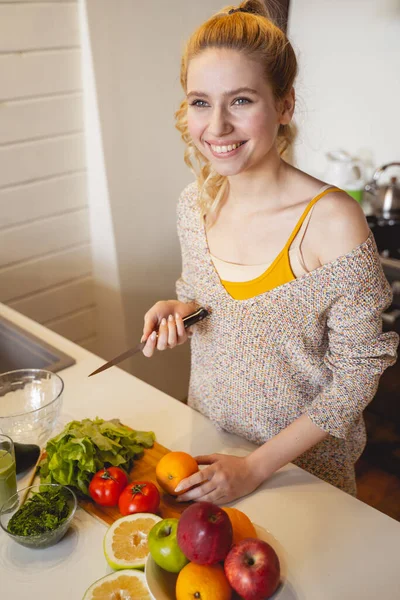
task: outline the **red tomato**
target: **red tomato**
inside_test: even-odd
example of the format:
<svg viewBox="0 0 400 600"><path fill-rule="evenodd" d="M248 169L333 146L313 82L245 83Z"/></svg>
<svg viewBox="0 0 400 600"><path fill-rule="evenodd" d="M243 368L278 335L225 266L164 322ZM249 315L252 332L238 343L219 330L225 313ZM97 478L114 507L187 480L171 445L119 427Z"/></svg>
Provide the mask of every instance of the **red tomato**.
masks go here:
<svg viewBox="0 0 400 600"><path fill-rule="evenodd" d="M144 512L155 513L159 507L160 501L160 495L157 486L151 482L139 481L135 481L128 485L123 491L120 496L118 504L120 512L123 516L130 514Z"/></svg>
<svg viewBox="0 0 400 600"><path fill-rule="evenodd" d="M102 469L94 475L89 485L89 493L92 499L98 504L104 506L116 506L118 503L119 496L128 483L128 478L125 472L120 468L111 466L111 467Z"/></svg>

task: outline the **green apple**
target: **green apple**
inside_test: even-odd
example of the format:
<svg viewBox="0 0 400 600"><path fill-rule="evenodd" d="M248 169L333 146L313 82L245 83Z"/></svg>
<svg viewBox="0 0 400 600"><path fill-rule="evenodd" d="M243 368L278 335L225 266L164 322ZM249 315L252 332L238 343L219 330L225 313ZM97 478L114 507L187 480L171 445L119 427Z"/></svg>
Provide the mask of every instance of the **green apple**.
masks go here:
<svg viewBox="0 0 400 600"><path fill-rule="evenodd" d="M160 521L153 526L148 535L148 545L150 553L155 562L164 570L174 573L178 573L189 561L178 546L177 537L177 533L178 519L174 518L168 518Z"/></svg>

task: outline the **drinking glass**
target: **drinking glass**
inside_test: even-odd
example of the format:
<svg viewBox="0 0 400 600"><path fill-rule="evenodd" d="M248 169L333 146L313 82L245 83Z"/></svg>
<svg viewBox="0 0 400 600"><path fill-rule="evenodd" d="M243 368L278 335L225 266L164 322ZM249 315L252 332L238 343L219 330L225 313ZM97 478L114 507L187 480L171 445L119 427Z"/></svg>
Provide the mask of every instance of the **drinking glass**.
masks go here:
<svg viewBox="0 0 400 600"><path fill-rule="evenodd" d="M13 441L7 436L1 433L0 434L0 508L17 492L16 469L15 453Z"/></svg>

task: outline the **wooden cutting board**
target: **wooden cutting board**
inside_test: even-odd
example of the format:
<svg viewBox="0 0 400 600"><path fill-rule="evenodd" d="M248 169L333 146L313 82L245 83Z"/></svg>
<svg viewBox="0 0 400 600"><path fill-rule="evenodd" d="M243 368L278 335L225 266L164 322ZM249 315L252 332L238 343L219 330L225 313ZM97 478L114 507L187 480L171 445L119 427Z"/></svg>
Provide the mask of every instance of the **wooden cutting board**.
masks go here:
<svg viewBox="0 0 400 600"><path fill-rule="evenodd" d="M169 450L155 441L153 447L149 449L144 449L144 453L141 458L135 460L129 475L130 482L138 480L154 482L160 492L161 500L159 510L156 512L163 518L173 517L178 518L183 511L190 503L179 502L172 496L166 493L161 489L156 480L155 470L158 462ZM78 497L78 503L83 509L99 520L109 525L122 516L117 507L103 507L96 504L90 499L83 499ZM38 462L42 459L44 452L43 453ZM35 479L36 470L33 477Z"/></svg>
<svg viewBox="0 0 400 600"><path fill-rule="evenodd" d="M151 481L156 485L160 492L161 500L159 510L156 512L163 518L173 517L178 518L183 511L190 503L179 502L172 496L164 492L157 483L155 471L157 464L162 457L170 451L166 448L155 441L153 447L149 449L144 449L144 453L142 457L134 461L134 464L130 472L129 478L131 482L136 480ZM80 506L95 517L103 521L108 524L112 524L114 521L122 516L117 507L103 507L96 505L92 500L79 500Z"/></svg>

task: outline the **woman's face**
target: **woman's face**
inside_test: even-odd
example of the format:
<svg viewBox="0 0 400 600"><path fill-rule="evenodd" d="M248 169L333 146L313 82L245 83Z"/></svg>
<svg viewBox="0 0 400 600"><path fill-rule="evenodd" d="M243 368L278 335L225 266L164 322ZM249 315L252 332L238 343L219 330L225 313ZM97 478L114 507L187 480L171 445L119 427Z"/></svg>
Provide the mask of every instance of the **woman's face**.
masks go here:
<svg viewBox="0 0 400 600"><path fill-rule="evenodd" d="M211 163L216 172L222 175L230 176L259 167L267 160L271 150L276 150L275 142L280 123L289 123L291 115L282 116L278 111L271 87L265 78L261 65L238 51L227 49L209 49L192 59L189 64L187 82L188 126L191 137L196 147Z"/></svg>

